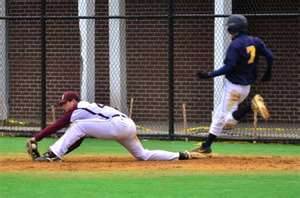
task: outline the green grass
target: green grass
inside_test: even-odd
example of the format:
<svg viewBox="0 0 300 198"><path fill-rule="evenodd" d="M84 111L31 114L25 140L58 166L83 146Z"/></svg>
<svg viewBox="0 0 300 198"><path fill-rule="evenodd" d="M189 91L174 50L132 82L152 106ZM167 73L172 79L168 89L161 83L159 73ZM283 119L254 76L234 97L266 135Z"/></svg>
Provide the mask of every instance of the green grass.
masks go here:
<svg viewBox="0 0 300 198"><path fill-rule="evenodd" d="M222 154L235 155L253 155L292 156L300 156L300 145L280 144L256 144L248 143L216 142L213 146L214 152ZM97 154L128 155L127 151L120 145L116 142L112 141L92 139L86 139L82 144L82 145L79 149L75 150L72 154ZM180 151L189 150L197 146L198 142L191 141L187 142L183 141L168 141L146 140L142 140L143 147L150 149L162 149L172 151ZM18 137L19 138L4 137L0 137L0 155L19 155L25 153L25 146L26 138ZM39 143L39 148L41 152L46 151L49 145L53 144L57 140L53 138L46 138Z"/></svg>
<svg viewBox="0 0 300 198"><path fill-rule="evenodd" d="M0 172L0 198L33 198L40 197L47 198L60 197L64 198L85 197L91 198L98 197L123 197L127 198L136 197L170 197L174 198L179 197L186 197L190 198L197 197L213 198L217 197L228 198L252 197L259 198L287 198L298 198L300 193L300 173L286 170L282 172L258 171L247 172L247 173L235 171L221 172L204 172L178 171L174 170L148 170L143 173L137 171L119 171L111 172L107 171L91 172L84 171L78 172L64 171L66 172L49 172L36 170L29 172ZM284 156L300 156L300 145L266 144L232 143L224 143L218 142L213 145L214 152L226 155L261 155ZM127 151L117 143L113 141L105 141L93 139L87 139L79 149L69 155L95 154L102 155L129 155ZM25 146L26 138L0 137L0 156L17 155L25 155ZM161 141L147 140L142 142L145 147L149 149L163 149L171 151L175 151L188 150L196 146L197 142L171 141ZM41 152L46 151L49 145L53 144L56 139L52 138L48 138L39 143Z"/></svg>
<svg viewBox="0 0 300 198"><path fill-rule="evenodd" d="M279 174L244 174L240 175L236 174L209 174L205 173L183 174L168 173L156 174L137 175L133 172L119 175L115 173L111 175L107 175L83 173L67 173L56 175L54 173L46 174L10 174L4 173L0 174L0 195L4 198L8 197L19 198L33 198L40 197L47 198L60 197L64 198L85 197L93 198L100 197L107 197L111 198L118 197L146 197L170 197L175 198L190 197L188 198L198 197L213 198L211 197L236 198L242 197L247 198L269 198L294 198L299 197L300 191L300 177L299 173Z"/></svg>

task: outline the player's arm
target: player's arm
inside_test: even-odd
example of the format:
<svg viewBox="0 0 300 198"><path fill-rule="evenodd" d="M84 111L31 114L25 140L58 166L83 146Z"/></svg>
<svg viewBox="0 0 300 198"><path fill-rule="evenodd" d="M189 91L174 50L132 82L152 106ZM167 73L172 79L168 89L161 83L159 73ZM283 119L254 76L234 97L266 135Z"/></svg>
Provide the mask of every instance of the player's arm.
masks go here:
<svg viewBox="0 0 300 198"><path fill-rule="evenodd" d="M66 127L70 124L70 119L73 111L66 112L63 116L58 119L52 124L42 130L38 133L34 135L34 137L37 142L41 140L45 137L50 136L50 135L55 133L59 130Z"/></svg>
<svg viewBox="0 0 300 198"><path fill-rule="evenodd" d="M258 49L261 55L263 55L265 58L267 63L267 67L265 72L262 78L262 81L269 81L271 78L272 69L273 61L273 55L270 49L266 47L266 46L262 40L258 38L256 38L256 40L258 44Z"/></svg>
<svg viewBox="0 0 300 198"><path fill-rule="evenodd" d="M201 71L197 73L198 78L202 79L205 78L213 78L218 76L225 75L231 72L236 64L237 63L238 55L237 49L235 48L231 45L228 49L227 52L226 57L224 61L224 65L220 68L211 72L203 72Z"/></svg>
<svg viewBox="0 0 300 198"><path fill-rule="evenodd" d="M42 130L33 137L27 140L26 144L27 152L31 157L33 161L34 160L39 157L40 157L40 154L38 150L38 144L37 142L41 140L45 137L50 135L67 126L70 122L70 118L72 114L72 111L65 113L62 117L57 120L52 124Z"/></svg>
<svg viewBox="0 0 300 198"><path fill-rule="evenodd" d="M208 77L212 78L223 75L227 75L226 74L231 72L233 68L233 65L231 64L225 64L225 65L217 70L210 72L208 72Z"/></svg>

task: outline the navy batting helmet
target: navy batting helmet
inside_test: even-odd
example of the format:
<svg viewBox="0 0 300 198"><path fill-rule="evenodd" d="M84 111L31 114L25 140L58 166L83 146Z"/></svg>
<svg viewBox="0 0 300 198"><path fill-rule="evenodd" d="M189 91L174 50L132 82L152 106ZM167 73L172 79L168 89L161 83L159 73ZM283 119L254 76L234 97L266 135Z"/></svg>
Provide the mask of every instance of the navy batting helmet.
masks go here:
<svg viewBox="0 0 300 198"><path fill-rule="evenodd" d="M236 14L229 16L227 23L227 28L228 32L232 34L237 33L243 32L246 33L248 32L248 22L246 17L242 15Z"/></svg>

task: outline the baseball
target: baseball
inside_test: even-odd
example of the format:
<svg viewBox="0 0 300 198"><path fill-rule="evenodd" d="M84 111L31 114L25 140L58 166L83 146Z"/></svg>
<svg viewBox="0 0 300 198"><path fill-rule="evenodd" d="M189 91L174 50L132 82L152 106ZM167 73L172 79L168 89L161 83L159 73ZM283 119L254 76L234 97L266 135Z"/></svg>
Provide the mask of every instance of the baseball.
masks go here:
<svg viewBox="0 0 300 198"><path fill-rule="evenodd" d="M32 149L36 149L37 147L37 145L33 143L34 144L31 144Z"/></svg>

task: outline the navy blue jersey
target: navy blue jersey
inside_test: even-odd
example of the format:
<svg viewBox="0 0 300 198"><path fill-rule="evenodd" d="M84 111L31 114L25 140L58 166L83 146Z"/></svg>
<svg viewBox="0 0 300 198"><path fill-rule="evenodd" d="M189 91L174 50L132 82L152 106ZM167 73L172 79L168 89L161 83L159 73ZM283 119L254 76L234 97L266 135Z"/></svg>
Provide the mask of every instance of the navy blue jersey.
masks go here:
<svg viewBox="0 0 300 198"><path fill-rule="evenodd" d="M241 34L235 37L234 37L228 48L226 53L226 57L224 61L224 66L219 69L209 73L209 76L212 77L223 75L231 82L235 84L245 85L249 85L254 83L256 79L256 69L258 62L259 56L261 55L265 57L267 62L268 69L270 69L273 63L273 57L271 52L266 46L262 40L256 37L249 36L245 34Z"/></svg>

